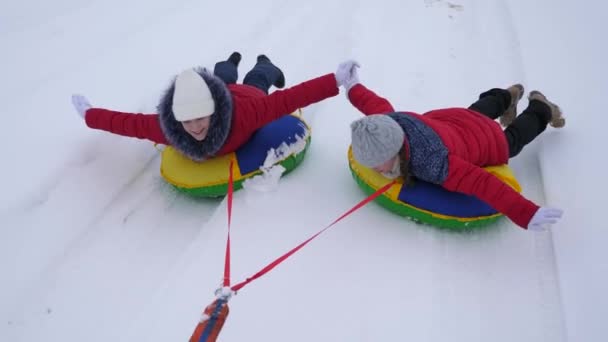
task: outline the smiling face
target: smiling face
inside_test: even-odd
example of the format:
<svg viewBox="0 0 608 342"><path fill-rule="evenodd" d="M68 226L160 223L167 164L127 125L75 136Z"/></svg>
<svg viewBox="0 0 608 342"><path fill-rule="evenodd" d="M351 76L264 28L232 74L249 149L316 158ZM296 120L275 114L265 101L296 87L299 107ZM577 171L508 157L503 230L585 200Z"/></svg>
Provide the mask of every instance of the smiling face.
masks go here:
<svg viewBox="0 0 608 342"><path fill-rule="evenodd" d="M205 117L181 122L186 132L192 136L192 137L198 141L203 141L208 134L210 123L210 116Z"/></svg>

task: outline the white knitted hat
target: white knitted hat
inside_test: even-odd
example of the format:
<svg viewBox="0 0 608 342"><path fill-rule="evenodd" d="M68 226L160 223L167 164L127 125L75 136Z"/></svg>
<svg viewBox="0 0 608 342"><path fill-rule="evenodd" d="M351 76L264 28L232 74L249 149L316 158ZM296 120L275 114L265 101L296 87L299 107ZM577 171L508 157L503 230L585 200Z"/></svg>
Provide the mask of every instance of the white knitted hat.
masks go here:
<svg viewBox="0 0 608 342"><path fill-rule="evenodd" d="M206 117L212 115L215 110L215 104L208 86L201 76L194 69L189 69L179 74L176 79L175 84L175 89L173 97L172 110L176 120L181 122Z"/></svg>

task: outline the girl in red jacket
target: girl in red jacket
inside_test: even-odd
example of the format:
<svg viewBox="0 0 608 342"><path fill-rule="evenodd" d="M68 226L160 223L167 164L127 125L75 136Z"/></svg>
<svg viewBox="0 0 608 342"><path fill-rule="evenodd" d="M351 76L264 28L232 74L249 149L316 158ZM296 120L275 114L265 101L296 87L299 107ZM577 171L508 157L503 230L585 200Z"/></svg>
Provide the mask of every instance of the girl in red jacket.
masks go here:
<svg viewBox="0 0 608 342"><path fill-rule="evenodd" d="M236 84L238 77L237 68L242 56L236 51L226 61L216 63L213 75L205 69L189 69L179 74L162 97L158 106L158 114L133 114L92 107L84 96L73 95L72 102L89 127L125 136L147 139L160 144L170 145L192 160L200 161L235 151L246 142L256 130L276 119L302 108L338 94L340 84L333 73L307 81L293 87L267 95L269 89L272 85L282 89L285 84L284 74L264 55L259 55L255 66L244 78L243 84Z"/></svg>
<svg viewBox="0 0 608 342"><path fill-rule="evenodd" d="M374 169L392 179L404 175L406 185L410 176L429 182L441 185L448 190L473 195L484 201L522 227L532 230L544 230L548 224L555 223L562 213L559 209L541 208L483 169L485 166L505 164L545 129L548 124L557 128L564 127L565 121L559 108L538 91L529 93L529 106L517 117L516 107L525 90L519 83L506 89L491 89L481 94L478 101L467 108L450 108L434 110L421 115L409 112L397 112L387 100L377 95L358 82L357 65L354 61L344 83L350 102L367 116L351 123L353 157L361 164ZM498 118L507 127L504 131L494 119Z"/></svg>

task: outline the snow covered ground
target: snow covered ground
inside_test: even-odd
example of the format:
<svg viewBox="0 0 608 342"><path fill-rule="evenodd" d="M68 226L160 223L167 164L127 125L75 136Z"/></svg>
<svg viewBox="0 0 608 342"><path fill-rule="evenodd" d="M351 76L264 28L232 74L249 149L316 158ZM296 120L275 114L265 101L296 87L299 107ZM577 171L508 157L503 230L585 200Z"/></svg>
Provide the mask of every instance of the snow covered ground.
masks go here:
<svg viewBox="0 0 608 342"><path fill-rule="evenodd" d="M558 97L561 105L568 114L568 129L556 134L547 134L542 141L539 157L546 200L567 209L562 223L553 232L563 308L569 341L602 341L608 339L608 326L604 323L608 313L608 297L605 292L608 287L608 254L605 247L608 243L608 225L602 216L605 211L605 195L608 191L608 187L604 181L608 162L605 151L605 98L608 93L608 69L604 63L608 58L608 45L603 43L602 32L608 32L606 17L608 4L600 1L590 1L583 3L571 1L530 1L513 0L512 5L512 15L521 45L521 54L528 82L544 89L549 93Z"/></svg>
<svg viewBox="0 0 608 342"><path fill-rule="evenodd" d="M549 131L511 163L528 197L566 209L566 217L551 233L528 233L505 220L488 230L456 234L410 223L373 204L355 213L271 273L245 288L231 302L231 314L219 340L321 341L445 341L604 341L608 333L600 318L606 317L608 279L603 244L608 238L598 201L607 188L594 182L602 177L600 106L606 91L606 47L599 43L607 25L601 21L607 5L545 0L530 3L516 0L322 1L229 1L212 3L190 0L160 2L59 0L0 4L0 25L3 119L0 212L0 341L185 341L190 335L203 309L211 300L222 275L226 227L226 203L222 200L195 200L175 192L159 178L159 155L152 144L89 130L71 108L70 96L74 91L87 95L94 105L128 111L153 112L161 91L176 72L194 65L210 66L235 50L242 52L241 76L254 64L256 54L265 53L285 70L288 86L334 70L339 62L354 57L361 63L361 81L390 100L397 109L422 112L444 106L468 106L483 89L519 82L543 90L565 108L569 123L563 131ZM233 282L240 281L326 225L364 197L350 176L346 159L349 136L348 124L359 115L342 94L303 111L313 130L312 144L303 165L283 179L275 192L260 194L242 191L235 194L233 226Z"/></svg>

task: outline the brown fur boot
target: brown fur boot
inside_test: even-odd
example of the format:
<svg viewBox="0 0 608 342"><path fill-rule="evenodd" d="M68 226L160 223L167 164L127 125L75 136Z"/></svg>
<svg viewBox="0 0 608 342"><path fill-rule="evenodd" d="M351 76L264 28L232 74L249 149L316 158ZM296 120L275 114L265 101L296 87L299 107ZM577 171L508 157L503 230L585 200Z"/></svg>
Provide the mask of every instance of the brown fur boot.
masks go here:
<svg viewBox="0 0 608 342"><path fill-rule="evenodd" d="M549 123L552 127L561 128L565 126L565 119L561 110L560 107L553 103L548 100L545 95L539 91L535 90L531 91L528 97L529 100L537 100L543 102L548 105L551 109L551 119Z"/></svg>
<svg viewBox="0 0 608 342"><path fill-rule="evenodd" d="M523 85L519 84L515 84L506 89L510 93L511 97L511 103L503 115L500 116L499 120L501 124L505 127L511 124L515 119L517 115L517 104L522 97L524 93L524 89Z"/></svg>

